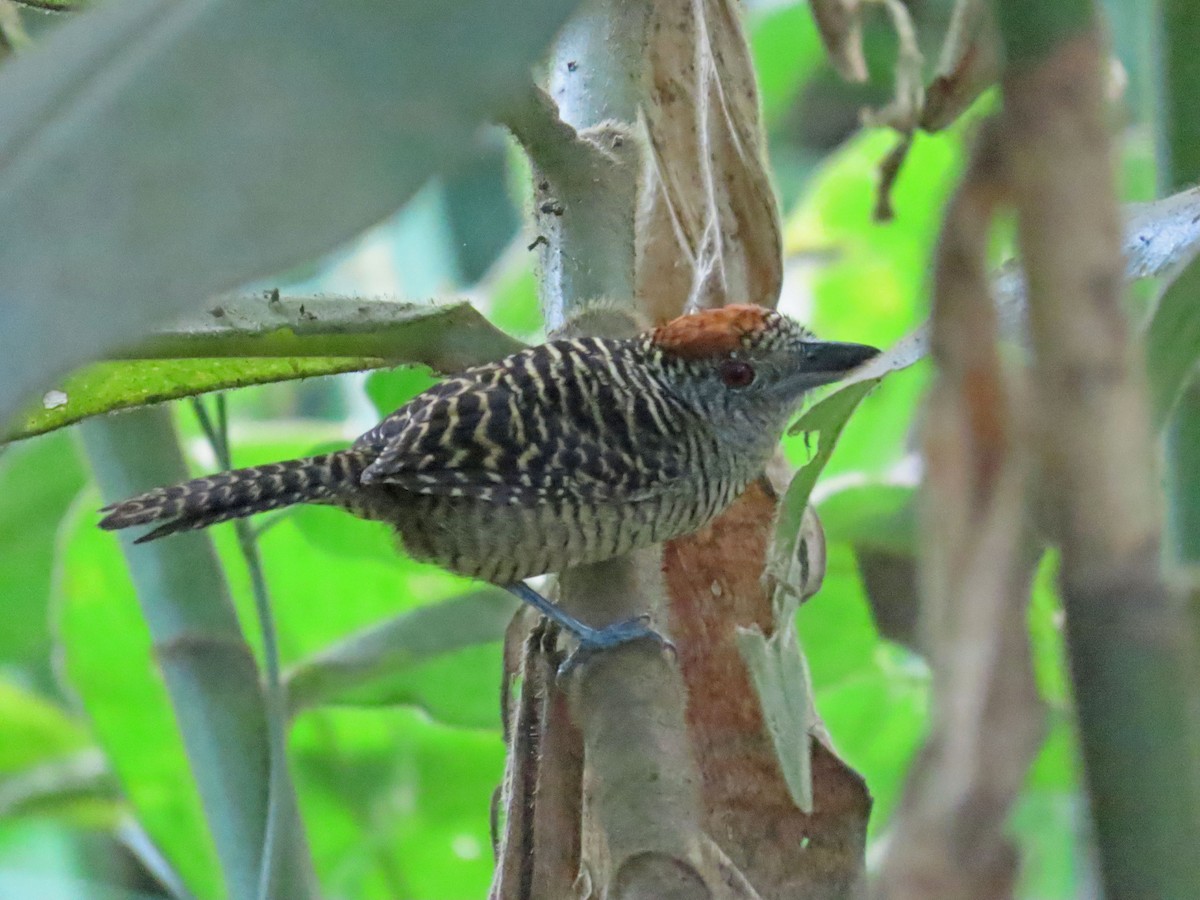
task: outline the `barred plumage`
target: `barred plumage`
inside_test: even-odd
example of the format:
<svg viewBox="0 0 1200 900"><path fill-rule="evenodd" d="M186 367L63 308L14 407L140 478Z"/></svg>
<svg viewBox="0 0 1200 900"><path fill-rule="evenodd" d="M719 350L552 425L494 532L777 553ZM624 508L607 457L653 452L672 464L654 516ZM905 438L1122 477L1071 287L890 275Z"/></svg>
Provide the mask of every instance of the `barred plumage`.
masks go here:
<svg viewBox="0 0 1200 900"><path fill-rule="evenodd" d="M760 472L806 389L835 379L875 351L859 345L818 343L796 324L774 312L742 306L694 314L630 340L587 338L554 341L442 381L393 413L343 451L225 473L151 491L105 509L104 529L161 522L142 541L298 502L330 504L395 526L408 553L462 574L505 585L548 571L605 559L697 529L723 509Z"/></svg>

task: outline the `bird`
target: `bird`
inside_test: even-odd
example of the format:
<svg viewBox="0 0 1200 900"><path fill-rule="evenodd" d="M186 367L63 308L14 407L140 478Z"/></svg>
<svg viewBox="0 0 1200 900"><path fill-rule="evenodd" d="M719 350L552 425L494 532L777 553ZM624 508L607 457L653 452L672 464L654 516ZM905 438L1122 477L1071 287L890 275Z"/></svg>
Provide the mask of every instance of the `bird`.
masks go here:
<svg viewBox="0 0 1200 900"><path fill-rule="evenodd" d="M393 526L408 555L508 590L574 635L581 655L647 637L666 643L643 616L596 628L579 621L525 583L528 578L610 558L699 530L721 512L761 473L810 389L837 381L879 352L868 345L821 341L792 318L761 306L737 304L690 313L631 338L580 337L552 340L448 377L416 396L342 450L215 474L145 492L103 508L99 526L107 531L154 524L135 544L299 503L330 505Z"/></svg>

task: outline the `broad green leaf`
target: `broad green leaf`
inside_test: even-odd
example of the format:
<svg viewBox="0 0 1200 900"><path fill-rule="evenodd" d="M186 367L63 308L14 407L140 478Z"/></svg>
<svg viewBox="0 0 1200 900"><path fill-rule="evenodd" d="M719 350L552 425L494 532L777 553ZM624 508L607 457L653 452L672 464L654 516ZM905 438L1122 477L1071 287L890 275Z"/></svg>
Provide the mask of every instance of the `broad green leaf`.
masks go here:
<svg viewBox="0 0 1200 900"><path fill-rule="evenodd" d="M498 588L486 588L466 595L423 606L353 635L297 664L287 675L287 688L293 712L324 704L374 705L416 705L427 709L442 721L452 724L494 728L498 723L495 690L474 691L481 704L472 703L471 688L478 688L475 670L485 665L493 683L498 679L499 648L489 648L483 657L468 657L459 650L501 642L517 602ZM430 710L429 689L456 698L454 704L441 703L441 709ZM443 664L435 668L428 663L444 657Z"/></svg>
<svg viewBox="0 0 1200 900"><path fill-rule="evenodd" d="M911 486L876 482L849 486L822 498L819 508L821 520L828 541L886 550L911 556L916 554L917 530L915 506L915 489Z"/></svg>
<svg viewBox="0 0 1200 900"><path fill-rule="evenodd" d="M452 900L485 896L493 867L488 827L488 809L492 794L503 778L504 746L498 734L447 728L428 722L420 713L409 710L326 710L307 711L296 720L292 741L295 774L318 865L328 896L373 900Z"/></svg>
<svg viewBox="0 0 1200 900"><path fill-rule="evenodd" d="M47 688L51 682L49 670L50 637L48 604L55 561L54 536L69 504L83 484L84 477L74 442L69 435L63 434L0 450L0 597L3 625L0 629L0 664L24 667Z"/></svg>
<svg viewBox="0 0 1200 900"><path fill-rule="evenodd" d="M69 754L87 748L90 744L86 729L55 704L5 680L0 680L0 776L25 769L32 765Z"/></svg>
<svg viewBox="0 0 1200 900"><path fill-rule="evenodd" d="M133 358L96 364L66 377L45 393L39 406L19 420L9 439L17 439L49 431L96 415L229 388L411 363L430 366L441 371L452 371L493 361L524 346L498 330L465 302L435 306L349 299L240 297L221 300L201 318L160 331L122 354Z"/></svg>
<svg viewBox="0 0 1200 900"><path fill-rule="evenodd" d="M95 528L92 512L94 501L83 505L69 523L64 540L64 569L59 587L57 628L61 638L65 678L82 702L97 741L104 750L139 821L199 898L223 897L220 870L167 692L154 660L149 630L142 616L127 571L111 537Z"/></svg>
<svg viewBox="0 0 1200 900"><path fill-rule="evenodd" d="M0 292L0 421L6 420L61 372L134 337L198 300L309 259L395 211L433 171L451 170L473 156L478 126L530 83L529 68L574 8L577 0L529 0L518 5L466 0L437 4L375 0L347 5L304 0L121 0L73 16L38 44L0 68Z"/></svg>
<svg viewBox="0 0 1200 900"><path fill-rule="evenodd" d="M48 392L39 408L25 414L7 436L8 440L19 440L73 424L90 417L224 389L360 370L382 365L382 361L362 358L212 359L142 360L96 363L63 378Z"/></svg>
<svg viewBox="0 0 1200 900"><path fill-rule="evenodd" d="M801 607L797 620L811 674L815 704L840 756L867 780L874 802L868 832L875 837L884 832L899 797L911 759L921 745L928 722L929 672L923 661L903 648L880 639L875 628L850 546L831 543L827 548L826 576L820 592Z"/></svg>

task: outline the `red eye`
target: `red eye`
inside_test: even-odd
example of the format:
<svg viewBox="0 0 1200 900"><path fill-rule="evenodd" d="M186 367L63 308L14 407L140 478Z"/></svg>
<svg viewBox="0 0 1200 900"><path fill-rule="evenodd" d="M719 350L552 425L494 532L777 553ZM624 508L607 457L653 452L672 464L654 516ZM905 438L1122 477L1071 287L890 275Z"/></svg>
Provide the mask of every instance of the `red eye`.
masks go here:
<svg viewBox="0 0 1200 900"><path fill-rule="evenodd" d="M719 368L720 376L725 385L731 388L744 388L752 384L755 378L755 371L752 365L744 361L733 359L722 361Z"/></svg>

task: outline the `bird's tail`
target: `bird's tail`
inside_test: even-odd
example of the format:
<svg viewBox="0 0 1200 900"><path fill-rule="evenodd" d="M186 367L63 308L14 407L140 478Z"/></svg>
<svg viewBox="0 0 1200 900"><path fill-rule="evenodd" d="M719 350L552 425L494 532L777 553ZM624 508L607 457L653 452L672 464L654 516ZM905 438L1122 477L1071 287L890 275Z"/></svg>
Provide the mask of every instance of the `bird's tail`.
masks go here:
<svg viewBox="0 0 1200 900"><path fill-rule="evenodd" d="M107 515L99 524L102 529L113 530L153 523L163 523L137 539L134 543L143 543L177 532L198 529L222 522L299 503L331 502L339 493L358 487L360 474L369 462L352 449L332 453L219 473L166 487L157 488L101 509Z"/></svg>

